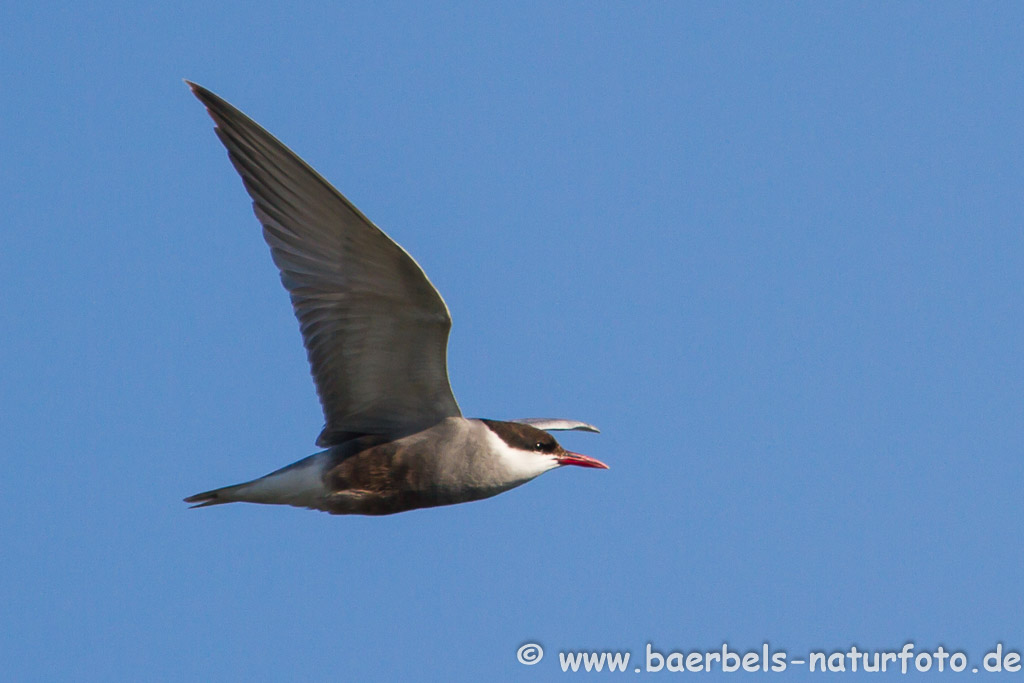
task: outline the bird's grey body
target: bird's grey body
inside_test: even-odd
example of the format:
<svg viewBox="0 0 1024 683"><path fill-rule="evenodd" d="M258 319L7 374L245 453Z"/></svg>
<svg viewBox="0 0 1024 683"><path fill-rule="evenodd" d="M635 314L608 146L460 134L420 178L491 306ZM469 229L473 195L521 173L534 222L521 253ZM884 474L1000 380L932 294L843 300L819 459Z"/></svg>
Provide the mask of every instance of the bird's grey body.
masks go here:
<svg viewBox="0 0 1024 683"><path fill-rule="evenodd" d="M305 162L245 115L203 87L188 83L217 124L216 130L243 180L298 320L326 422L316 444L327 449L256 480L187 497L199 507L231 502L287 504L341 514L384 514L486 498L515 487L559 465L607 467L595 459L566 451L544 430L598 430L583 422L541 417L507 422L463 418L447 380L446 349L451 320L446 304L415 261Z"/></svg>
<svg viewBox="0 0 1024 683"><path fill-rule="evenodd" d="M251 482L197 495L188 501L207 505L231 502L277 503L326 511L335 514L360 514L379 515L484 499L513 488L558 465L553 455L548 459L517 457L517 451L502 440L502 433L512 440L519 436L546 445L556 443L550 436L527 425L451 417L423 431L396 439L375 435L353 438Z"/></svg>

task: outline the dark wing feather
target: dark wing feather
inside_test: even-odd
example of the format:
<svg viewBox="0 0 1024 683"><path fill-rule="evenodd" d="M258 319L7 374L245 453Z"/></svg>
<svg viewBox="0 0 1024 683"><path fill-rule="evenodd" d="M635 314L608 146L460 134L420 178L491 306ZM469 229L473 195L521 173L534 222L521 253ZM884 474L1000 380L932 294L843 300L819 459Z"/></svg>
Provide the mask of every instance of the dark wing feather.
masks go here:
<svg viewBox="0 0 1024 683"><path fill-rule="evenodd" d="M306 163L256 123L216 95L196 84L188 83L216 123L216 130L253 201L254 209L298 319L326 423L317 443L325 448L359 434L402 434L426 428L446 417L461 415L449 385L445 352L452 319L443 300L414 260Z"/></svg>

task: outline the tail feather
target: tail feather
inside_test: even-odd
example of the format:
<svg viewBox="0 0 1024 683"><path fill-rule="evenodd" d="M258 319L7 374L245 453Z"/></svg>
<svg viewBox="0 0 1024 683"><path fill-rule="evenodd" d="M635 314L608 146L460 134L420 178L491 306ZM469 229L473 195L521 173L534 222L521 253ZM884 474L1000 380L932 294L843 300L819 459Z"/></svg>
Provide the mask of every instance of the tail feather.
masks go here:
<svg viewBox="0 0 1024 683"><path fill-rule="evenodd" d="M239 484L220 488L196 494L185 498L184 503L195 503L189 509L224 504L239 501L230 495L236 491L245 484Z"/></svg>
<svg viewBox="0 0 1024 683"><path fill-rule="evenodd" d="M183 502L195 504L191 507L203 507L235 502L245 502L269 504L283 504L301 507L319 508L320 502L326 492L322 476L325 468L330 462L329 451L323 451L280 469L261 478L196 494L185 498Z"/></svg>

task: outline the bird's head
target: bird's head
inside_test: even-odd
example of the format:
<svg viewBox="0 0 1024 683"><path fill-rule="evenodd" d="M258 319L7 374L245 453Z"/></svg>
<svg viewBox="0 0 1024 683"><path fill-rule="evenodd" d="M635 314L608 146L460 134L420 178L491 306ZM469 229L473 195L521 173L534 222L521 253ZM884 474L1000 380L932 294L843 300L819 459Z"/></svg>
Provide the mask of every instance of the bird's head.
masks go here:
<svg viewBox="0 0 1024 683"><path fill-rule="evenodd" d="M490 441L491 449L500 459L511 477L525 482L553 468L569 465L594 468L609 469L606 464L594 458L566 450L547 432L524 423L483 420L491 435Z"/></svg>

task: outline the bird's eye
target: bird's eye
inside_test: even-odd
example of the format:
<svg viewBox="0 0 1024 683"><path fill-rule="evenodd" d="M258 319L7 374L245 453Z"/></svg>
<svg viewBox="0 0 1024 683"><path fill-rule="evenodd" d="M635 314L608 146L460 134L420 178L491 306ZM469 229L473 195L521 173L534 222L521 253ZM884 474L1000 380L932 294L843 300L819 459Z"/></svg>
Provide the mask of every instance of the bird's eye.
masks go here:
<svg viewBox="0 0 1024 683"><path fill-rule="evenodd" d="M545 450L545 445L541 442L536 442L534 445L534 449L538 451L542 451Z"/></svg>

